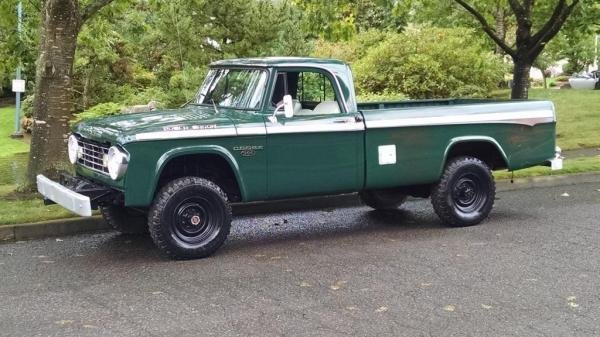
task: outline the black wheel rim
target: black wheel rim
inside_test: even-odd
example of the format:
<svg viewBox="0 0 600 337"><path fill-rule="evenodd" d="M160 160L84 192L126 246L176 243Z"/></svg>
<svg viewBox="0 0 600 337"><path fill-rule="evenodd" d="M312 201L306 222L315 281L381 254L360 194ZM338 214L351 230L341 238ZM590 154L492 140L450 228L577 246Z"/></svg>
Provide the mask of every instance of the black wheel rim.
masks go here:
<svg viewBox="0 0 600 337"><path fill-rule="evenodd" d="M219 209L217 204L209 199L196 197L186 199L181 202L173 209L171 225L172 237L182 245L191 248L201 246L209 242L218 235L223 219L223 215L217 211Z"/></svg>
<svg viewBox="0 0 600 337"><path fill-rule="evenodd" d="M468 214L479 211L485 204L488 198L488 187L478 175L467 173L458 177L453 184L452 193L452 200L454 205L457 210L463 213Z"/></svg>

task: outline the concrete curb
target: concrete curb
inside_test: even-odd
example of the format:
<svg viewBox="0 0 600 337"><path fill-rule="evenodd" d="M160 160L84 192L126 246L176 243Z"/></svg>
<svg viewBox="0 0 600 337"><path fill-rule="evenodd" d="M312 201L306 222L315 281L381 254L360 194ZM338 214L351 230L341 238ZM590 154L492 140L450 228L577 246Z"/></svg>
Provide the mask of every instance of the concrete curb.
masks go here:
<svg viewBox="0 0 600 337"><path fill-rule="evenodd" d="M101 216L94 216L86 218L74 218L53 220L43 222L0 226L0 241L18 241L51 237L63 236L107 230L111 228L105 223Z"/></svg>
<svg viewBox="0 0 600 337"><path fill-rule="evenodd" d="M110 230L110 226L104 222L100 215L87 218L62 219L35 223L0 226L0 242L7 241L17 241L71 235ZM257 202L245 204L233 204L233 215L247 215L317 209L340 207L353 207L361 205L357 193L329 196L305 198L268 202ZM501 192L523 189L564 186L588 183L600 183L600 172L556 176L547 176L515 179L513 184L507 180L497 181L497 190Z"/></svg>

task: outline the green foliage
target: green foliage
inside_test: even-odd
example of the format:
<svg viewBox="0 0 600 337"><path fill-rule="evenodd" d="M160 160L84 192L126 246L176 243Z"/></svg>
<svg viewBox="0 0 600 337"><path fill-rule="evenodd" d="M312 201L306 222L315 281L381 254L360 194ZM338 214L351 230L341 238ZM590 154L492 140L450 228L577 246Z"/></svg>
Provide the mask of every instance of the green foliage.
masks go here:
<svg viewBox="0 0 600 337"><path fill-rule="evenodd" d="M374 102L397 101L404 100L408 97L400 93L386 92L377 94L373 93L363 93L357 96L357 100L360 104L360 102Z"/></svg>
<svg viewBox="0 0 600 337"><path fill-rule="evenodd" d="M412 29L402 34L394 34L369 50L364 57L356 61L354 66L356 86L359 92L377 93L386 91L403 93L412 98L474 97L487 97L503 78L505 67L499 58L486 50L483 43L477 39L471 30L462 28L453 29L433 28Z"/></svg>
<svg viewBox="0 0 600 337"><path fill-rule="evenodd" d="M111 116L120 113L122 107L120 104L109 102L111 103L102 103L94 106L80 113L76 114L74 120L73 118L72 123L76 123L83 120L91 119L101 117Z"/></svg>

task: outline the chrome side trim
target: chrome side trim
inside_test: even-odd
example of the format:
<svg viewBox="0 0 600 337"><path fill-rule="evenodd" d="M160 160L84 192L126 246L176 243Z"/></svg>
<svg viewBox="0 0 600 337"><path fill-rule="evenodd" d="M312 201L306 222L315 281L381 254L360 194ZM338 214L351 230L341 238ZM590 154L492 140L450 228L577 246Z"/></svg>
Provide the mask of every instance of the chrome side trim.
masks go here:
<svg viewBox="0 0 600 337"><path fill-rule="evenodd" d="M229 128L206 129L198 130L165 131L161 131L142 133L135 135L135 139L139 141L148 140L176 139L189 138L207 138L216 137L237 136L236 128L227 127Z"/></svg>
<svg viewBox="0 0 600 337"><path fill-rule="evenodd" d="M262 135L266 135L266 128L263 126L259 127L245 127L237 128L237 135L240 136Z"/></svg>
<svg viewBox="0 0 600 337"><path fill-rule="evenodd" d="M555 116L553 110L533 110L529 111L505 112L474 114L452 115L420 117L410 117L385 120L366 120L366 124L367 128L380 128L401 127L422 126L439 125L462 124L497 123L518 124L532 126L537 124L555 122Z"/></svg>
<svg viewBox="0 0 600 337"><path fill-rule="evenodd" d="M363 123L336 123L338 124L312 125L285 125L279 124L267 126L267 134L278 134L301 133L311 133L334 132L341 132L364 131L365 128Z"/></svg>

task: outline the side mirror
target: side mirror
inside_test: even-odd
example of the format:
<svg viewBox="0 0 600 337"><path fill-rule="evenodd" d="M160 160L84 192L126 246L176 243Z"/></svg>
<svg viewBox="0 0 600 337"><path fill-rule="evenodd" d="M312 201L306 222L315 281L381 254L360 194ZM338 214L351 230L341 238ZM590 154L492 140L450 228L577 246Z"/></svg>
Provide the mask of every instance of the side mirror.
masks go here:
<svg viewBox="0 0 600 337"><path fill-rule="evenodd" d="M292 118L294 114L294 109L292 96L290 95L285 95L283 99L284 113L285 117L288 118Z"/></svg>
<svg viewBox="0 0 600 337"><path fill-rule="evenodd" d="M283 98L283 102L277 105L274 112L272 116L269 116L269 120L273 123L277 123L277 115L282 115L281 111L283 108L283 114L284 114L286 118L292 118L294 115L294 109L293 100L291 95L285 95Z"/></svg>

